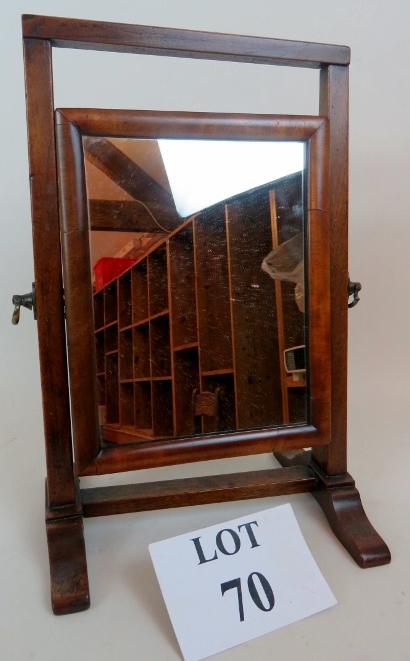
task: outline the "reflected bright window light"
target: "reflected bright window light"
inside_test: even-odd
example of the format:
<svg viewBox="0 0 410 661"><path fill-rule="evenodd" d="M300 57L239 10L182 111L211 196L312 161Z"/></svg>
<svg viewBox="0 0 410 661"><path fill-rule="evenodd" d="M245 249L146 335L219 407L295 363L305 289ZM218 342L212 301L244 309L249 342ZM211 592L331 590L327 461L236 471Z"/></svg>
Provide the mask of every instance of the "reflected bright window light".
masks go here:
<svg viewBox="0 0 410 661"><path fill-rule="evenodd" d="M304 143L292 142L218 141L214 140L158 140L159 145L178 214L185 217L235 195L304 169Z"/></svg>

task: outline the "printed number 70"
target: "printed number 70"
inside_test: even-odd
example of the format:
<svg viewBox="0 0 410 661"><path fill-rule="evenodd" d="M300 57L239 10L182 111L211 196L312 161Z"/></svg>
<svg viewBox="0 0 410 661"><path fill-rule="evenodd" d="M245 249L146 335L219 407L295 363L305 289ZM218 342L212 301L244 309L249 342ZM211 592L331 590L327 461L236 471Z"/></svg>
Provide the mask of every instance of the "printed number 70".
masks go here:
<svg viewBox="0 0 410 661"><path fill-rule="evenodd" d="M249 576L247 582L250 595L256 606L261 610L267 612L272 610L275 604L274 594L268 580L263 575L258 572L252 572ZM231 589L236 588L238 592L238 601L240 621L244 621L244 613L241 580L240 578L236 578L221 584L221 588L222 596L224 596L225 592ZM254 576L258 577L268 602L268 607L265 606L262 601L254 581Z"/></svg>

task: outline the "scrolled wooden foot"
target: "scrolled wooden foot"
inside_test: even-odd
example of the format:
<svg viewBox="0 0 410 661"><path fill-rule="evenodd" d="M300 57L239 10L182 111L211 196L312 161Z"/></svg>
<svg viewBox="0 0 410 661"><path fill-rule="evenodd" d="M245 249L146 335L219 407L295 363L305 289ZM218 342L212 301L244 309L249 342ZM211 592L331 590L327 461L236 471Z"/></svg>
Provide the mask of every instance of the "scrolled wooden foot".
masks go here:
<svg viewBox="0 0 410 661"><path fill-rule="evenodd" d="M309 465L318 478L319 489L311 492L323 511L335 535L361 568L366 568L388 564L391 559L390 551L383 540L371 524L363 508L359 492L355 487L353 478L347 473L343 475L327 476L316 462L312 461L310 451L299 450L273 454L282 466Z"/></svg>
<svg viewBox="0 0 410 661"><path fill-rule="evenodd" d="M49 554L51 586L51 599L53 612L57 615L69 614L86 610L90 604L89 590L82 515L46 521L46 528Z"/></svg>
<svg viewBox="0 0 410 661"><path fill-rule="evenodd" d="M360 567L367 568L388 564L391 559L390 550L371 524L363 508L358 490L354 487L335 487L320 489L312 493L323 511L334 533Z"/></svg>

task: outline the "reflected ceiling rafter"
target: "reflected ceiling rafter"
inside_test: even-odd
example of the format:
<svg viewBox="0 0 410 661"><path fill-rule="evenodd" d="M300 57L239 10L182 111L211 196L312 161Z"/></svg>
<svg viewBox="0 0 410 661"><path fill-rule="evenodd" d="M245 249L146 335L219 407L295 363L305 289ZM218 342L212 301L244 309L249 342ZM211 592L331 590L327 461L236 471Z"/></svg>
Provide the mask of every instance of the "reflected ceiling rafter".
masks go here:
<svg viewBox="0 0 410 661"><path fill-rule="evenodd" d="M89 200L91 229L107 229L129 231L159 232L165 229L171 231L181 224L181 220L176 210L172 195L156 182L153 178L106 138L97 138L84 137L83 141L85 154L85 158L95 166L135 200L134 202L121 200L108 202L104 200ZM157 220L158 226L154 221L152 216ZM148 207L149 212L144 207Z"/></svg>

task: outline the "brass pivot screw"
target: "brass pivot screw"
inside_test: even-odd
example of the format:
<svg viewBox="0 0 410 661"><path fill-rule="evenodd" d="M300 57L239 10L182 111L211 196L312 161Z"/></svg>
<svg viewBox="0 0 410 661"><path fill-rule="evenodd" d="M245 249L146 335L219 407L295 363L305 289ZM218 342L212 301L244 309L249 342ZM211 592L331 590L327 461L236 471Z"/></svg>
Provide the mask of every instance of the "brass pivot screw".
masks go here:
<svg viewBox="0 0 410 661"><path fill-rule="evenodd" d="M350 308L354 307L358 303L360 299L358 295L362 288L362 285L358 282L354 282L350 281L350 277L349 276L348 283L348 295L349 299L352 295L353 296L353 300L349 303L348 302L348 307Z"/></svg>
<svg viewBox="0 0 410 661"><path fill-rule="evenodd" d="M20 310L21 306L33 311L34 319L37 320L36 311L35 282L32 285L32 290L30 293L23 295L13 295L12 302L15 307L12 317L12 325L18 325L20 318Z"/></svg>

